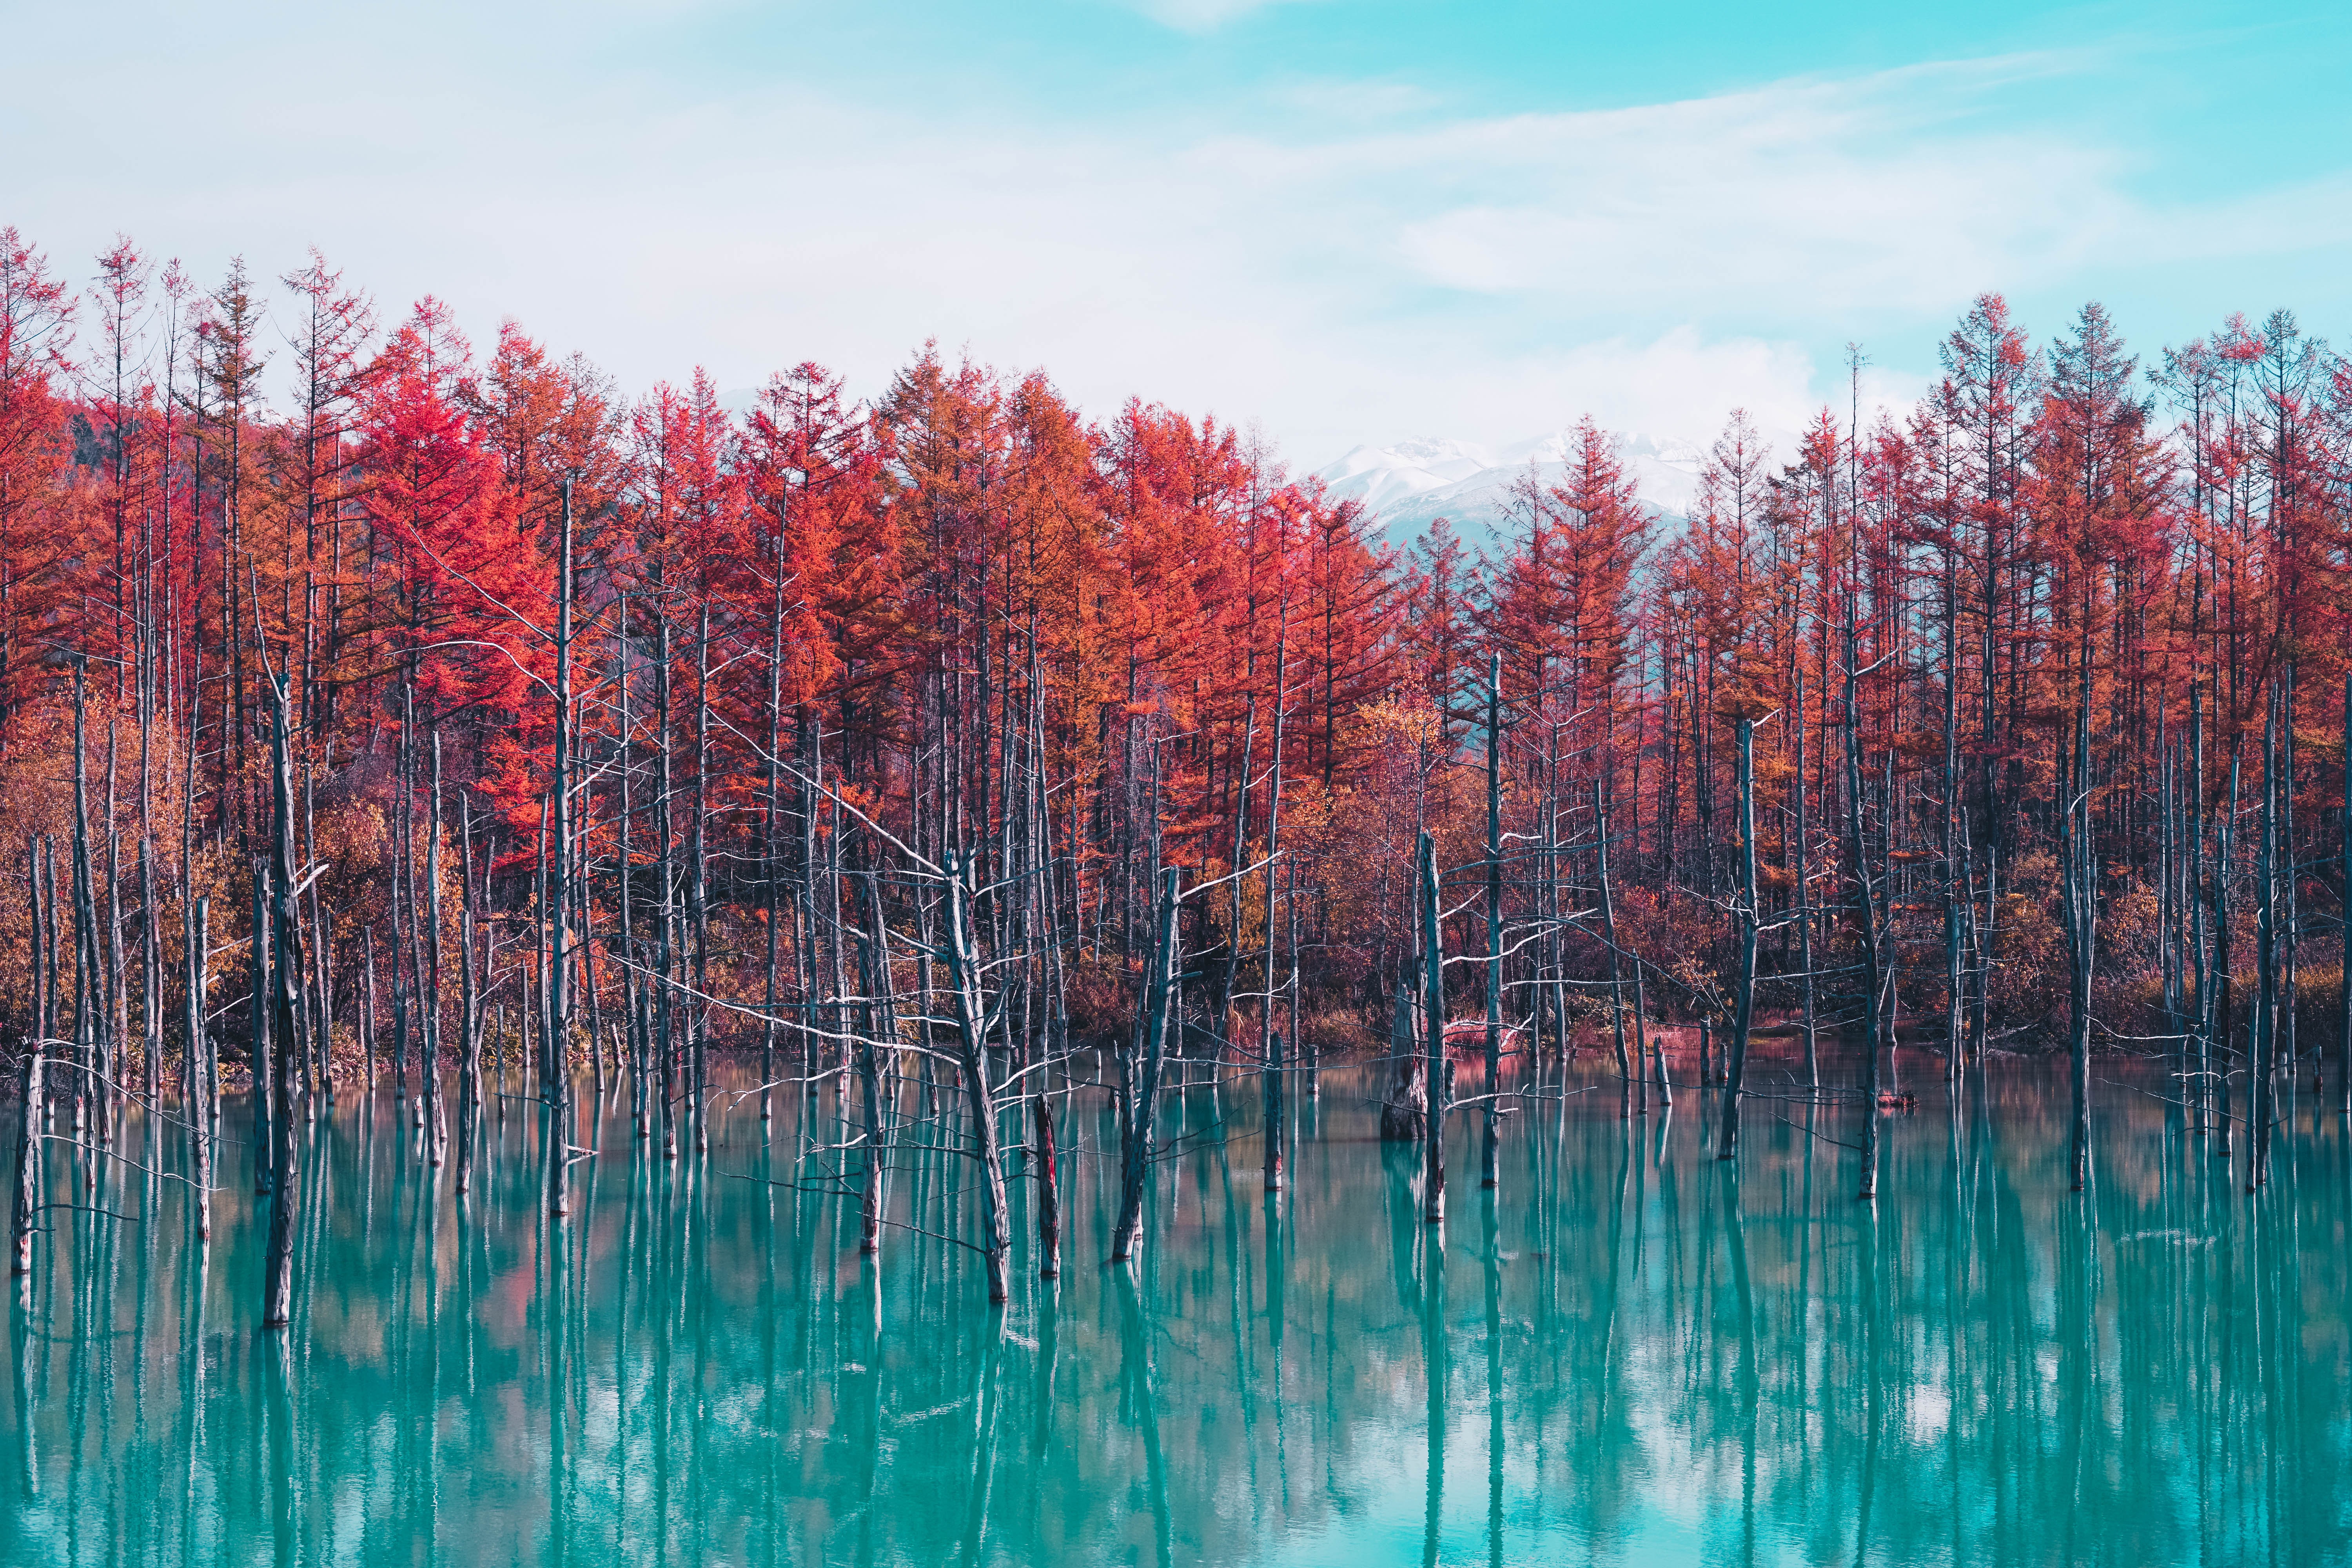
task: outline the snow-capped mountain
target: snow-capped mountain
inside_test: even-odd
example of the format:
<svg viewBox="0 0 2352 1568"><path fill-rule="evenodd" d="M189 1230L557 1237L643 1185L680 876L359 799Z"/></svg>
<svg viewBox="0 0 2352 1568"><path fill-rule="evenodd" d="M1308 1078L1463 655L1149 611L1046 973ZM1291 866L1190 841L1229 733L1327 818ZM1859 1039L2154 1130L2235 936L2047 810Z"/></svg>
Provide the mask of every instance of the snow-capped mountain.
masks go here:
<svg viewBox="0 0 2352 1568"><path fill-rule="evenodd" d="M1445 516L1473 547L1486 547L1507 521L1507 490L1534 464L1541 483L1561 484L1575 435L1565 429L1496 450L1453 439L1417 437L1381 446L1360 446L1317 472L1332 496L1359 499L1375 514L1388 540L1402 546L1417 538L1435 517ZM1704 451L1690 441L1638 433L1619 437L1619 450L1643 500L1668 518L1685 516L1696 491Z"/></svg>
<svg viewBox="0 0 2352 1568"><path fill-rule="evenodd" d="M1334 499L1360 499L1371 512L1383 514L1423 495L1447 489L1494 467L1496 459L1486 448L1468 442L1416 437L1384 447L1360 446L1318 472Z"/></svg>

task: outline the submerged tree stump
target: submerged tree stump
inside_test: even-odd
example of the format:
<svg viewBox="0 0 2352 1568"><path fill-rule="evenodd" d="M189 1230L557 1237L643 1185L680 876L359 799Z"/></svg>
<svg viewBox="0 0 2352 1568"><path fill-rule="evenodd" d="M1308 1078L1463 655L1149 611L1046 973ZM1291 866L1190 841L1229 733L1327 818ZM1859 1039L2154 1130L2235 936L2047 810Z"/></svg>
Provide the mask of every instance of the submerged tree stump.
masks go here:
<svg viewBox="0 0 2352 1568"><path fill-rule="evenodd" d="M1380 1121L1380 1135L1384 1142L1420 1142L1425 1133L1427 1100L1418 1047L1409 958L1406 983L1393 994L1389 1058L1395 1068L1384 1098Z"/></svg>
<svg viewBox="0 0 2352 1568"><path fill-rule="evenodd" d="M1425 1134L1426 1098L1418 1062L1409 1058L1401 1062L1399 1073L1391 1082L1381 1112L1381 1138L1388 1142L1420 1142Z"/></svg>

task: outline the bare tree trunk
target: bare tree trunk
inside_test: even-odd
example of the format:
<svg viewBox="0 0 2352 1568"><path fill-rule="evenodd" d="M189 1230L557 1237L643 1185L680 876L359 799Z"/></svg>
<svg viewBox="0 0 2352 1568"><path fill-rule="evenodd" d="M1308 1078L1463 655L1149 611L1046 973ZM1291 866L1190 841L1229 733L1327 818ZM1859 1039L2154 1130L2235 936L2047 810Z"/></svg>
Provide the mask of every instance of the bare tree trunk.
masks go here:
<svg viewBox="0 0 2352 1568"><path fill-rule="evenodd" d="M269 1163L273 1166L270 1222L264 1287L263 1328L279 1328L290 1323L296 1207L299 1195L291 1098L293 1070L301 1055L303 1017L299 990L303 970L295 893L296 873L286 678L272 675L273 856L271 869L274 939L273 1103Z"/></svg>
<svg viewBox="0 0 2352 1568"><path fill-rule="evenodd" d="M692 935L694 999L688 1005L689 1058L688 1079L693 1108L691 1118L696 1152L707 1153L709 1146L707 1047L709 1011L703 998L709 995L708 841L708 790L710 710L708 689L709 668L709 616L707 603L699 616L697 648L697 700L694 816L689 858L688 914Z"/></svg>
<svg viewBox="0 0 2352 1568"><path fill-rule="evenodd" d="M1730 1160L1737 1154L1747 1055L1752 1024L1759 919L1758 872L1755 842L1754 780L1754 723L1743 716L1737 722L1737 779L1740 873L1739 943L1740 965L1717 1158Z"/></svg>
<svg viewBox="0 0 2352 1568"><path fill-rule="evenodd" d="M782 797L782 734L783 634L787 585L785 534L780 526L771 629L765 796L761 847L765 947L763 1013L761 1034L760 1117L764 1130L773 1120L772 1094L780 1013L778 924L781 913ZM625 807L623 861L625 868L626 824ZM622 788L626 789L625 748ZM622 696L625 716L625 680Z"/></svg>
<svg viewBox="0 0 2352 1568"><path fill-rule="evenodd" d="M480 1030L481 995L477 969L475 873L469 795L460 792L462 895L460 902L461 1058L457 1121L457 1156L455 1189L459 1196L469 1193L479 1125L481 1095Z"/></svg>
<svg viewBox="0 0 2352 1568"><path fill-rule="evenodd" d="M1805 1068L1809 1089L1819 1089L1815 967L1812 917L1810 898L1810 853L1806 785L1804 681L1802 664L1799 660L1795 682L1794 732L1794 829L1796 840L1797 913L1801 964L1802 969L1801 1019Z"/></svg>
<svg viewBox="0 0 2352 1568"><path fill-rule="evenodd" d="M1423 965L1424 1050L1427 1109L1424 1142L1423 1221L1441 1225L1444 1216L1445 1176L1444 1154L1444 1121L1452 1095L1452 1071L1444 1043L1446 1012L1444 990L1444 960L1439 880L1433 841L1426 828L1418 835L1417 854L1423 930Z"/></svg>
<svg viewBox="0 0 2352 1568"><path fill-rule="evenodd" d="M2073 1091L2070 1127L2071 1186L2076 1192L2085 1188L2089 1166L2089 1045L2092 973L2095 956L2097 866L2092 841L2092 771L2089 754L2092 682L2088 642L2079 650L2078 695L2071 773L2061 816L2062 883L2070 964L2070 1079Z"/></svg>
<svg viewBox="0 0 2352 1568"><path fill-rule="evenodd" d="M96 1087L100 1104L108 1108L100 1143L111 1149L121 1111L114 1085L128 1080L127 1053L129 1046L127 976L121 948L120 835L117 813L118 719L109 714L105 815L105 909L100 929L100 956L103 983L103 1051L100 1070L104 1079ZM117 684L120 696L121 673L118 668Z"/></svg>
<svg viewBox="0 0 2352 1568"><path fill-rule="evenodd" d="M1177 923L1182 869L1170 867L1161 872L1152 957L1139 997L1139 1015L1131 1047L1120 1055L1118 1106L1121 1150L1121 1184L1119 1206L1113 1231L1110 1261L1129 1262L1139 1245L1141 1212L1167 1038L1171 994L1179 967Z"/></svg>
<svg viewBox="0 0 2352 1568"><path fill-rule="evenodd" d="M362 931L363 995L362 1000L361 1041L363 1057L364 1091L371 1100L377 1082L378 1071L375 1026L377 1015L376 972L373 938L373 929L371 925Z"/></svg>
<svg viewBox="0 0 2352 1568"><path fill-rule="evenodd" d="M673 997L670 984L675 952L676 889L671 807L670 651L667 609L657 605L656 769L654 806L656 837L656 861L660 892L656 913L659 928L656 942L656 973L648 988L653 1017L652 1036L662 1158L674 1161L677 1152L676 1102Z"/></svg>
<svg viewBox="0 0 2352 1568"><path fill-rule="evenodd" d="M2280 690L2274 682L2269 690L2263 746L2263 798L2256 861L2256 901L2255 905L2257 988L2253 1024L2253 1058L2248 1106L2252 1135L2246 1187L2251 1194L2267 1181L2275 1106L2274 1084L2280 1032L2278 954L2279 799L2282 784L2279 764Z"/></svg>
<svg viewBox="0 0 2352 1568"><path fill-rule="evenodd" d="M1501 803L1500 656L1489 653L1486 732L1486 938L1485 1046L1486 1100L1482 1116L1481 1188L1494 1189L1499 1186L1499 1140L1501 1085L1502 975L1504 948Z"/></svg>
<svg viewBox="0 0 2352 1568"><path fill-rule="evenodd" d="M621 673L616 693L618 708L618 761L616 777L620 799L616 833L618 950L624 957L622 999L630 1045L633 1132L639 1139L649 1135L646 1093L648 1073L647 983L641 968L645 949L637 941L633 906L635 817L633 795L634 734L631 714L627 642L622 639ZM625 604L622 613L625 629Z"/></svg>
<svg viewBox="0 0 2352 1568"><path fill-rule="evenodd" d="M2192 1134L2210 1135L2210 1116L2211 1021L2213 975L2210 960L2208 921L2210 908L2205 847L2205 800L2206 780L2201 680L2192 679L2190 691L2191 752L2189 826L2189 862L2186 895L2190 905L2190 952L2195 999L2194 1054L2188 1082ZM2352 973L2347 973L2347 1018L2352 1018ZM2352 813L2347 813L2347 853L2352 853ZM2352 711L2352 676L2347 676L2347 711ZM2347 799L2352 799L2352 766L2347 766ZM2347 952L2352 952L2352 923L2347 923Z"/></svg>
<svg viewBox="0 0 2352 1568"><path fill-rule="evenodd" d="M412 810L413 795L409 788L408 727L404 721L394 772L402 797L394 824L394 840L400 861L393 875L388 902L392 993L393 1056L396 1111L404 1116L407 1112L411 986L404 957L408 948L406 907L411 892L406 869L411 853L407 827Z"/></svg>
<svg viewBox="0 0 2352 1568"><path fill-rule="evenodd" d="M13 1183L11 1274L16 1277L28 1276L32 1268L33 1237L39 1227L42 1130L38 1114L43 1097L44 1041L37 1039L28 1045L19 1074L20 1113Z"/></svg>
<svg viewBox="0 0 2352 1568"><path fill-rule="evenodd" d="M1596 871L1603 912L1603 933L1608 957L1612 1002L1612 1037L1621 1082L1621 1121L1633 1115L1633 1099L1642 1074L1629 1059L1624 1038L1622 988L1619 964L1619 951L1608 862L1610 826L1601 782L1595 779L1592 789L1596 825ZM1646 1092L1642 1093L1643 1109L1646 1113Z"/></svg>
<svg viewBox="0 0 2352 1568"><path fill-rule="evenodd" d="M2339 1038L2337 1102L2338 1111L2352 1117L2352 745L2347 745L2343 778L2343 810L2339 832L2344 910L2342 920L2344 950L2339 1007L2341 1034ZM2347 671L2345 701L2346 736L2352 739L2352 671Z"/></svg>
<svg viewBox="0 0 2352 1568"><path fill-rule="evenodd" d="M1286 868L1286 982L1289 1039L1298 1051L1305 1068L1307 1096L1311 1102L1319 1096L1319 1044L1303 1034L1300 1023L1301 995L1297 895L1297 861L1294 858Z"/></svg>
<svg viewBox="0 0 2352 1568"><path fill-rule="evenodd" d="M2278 1071L2284 1071L2291 1098L2300 1056L2296 1024L2298 900L2298 878L2294 832L2296 664L2291 660L2284 667L2280 708L2278 824L2277 828L2278 910L2274 916L2278 997L2275 1009L2273 1099L2266 1112L2274 1125L2279 1118L2274 1091ZM2265 1180L2269 1169L2266 1152Z"/></svg>
<svg viewBox="0 0 2352 1568"><path fill-rule="evenodd" d="M77 961L77 1040L80 1082L76 1091L89 1099L88 1142L93 1151L111 1145L109 1035L111 1020L111 984L104 960L94 886L94 859L90 839L86 784L85 685L86 661L78 658L75 663L73 890ZM85 1185L95 1183L96 1159L85 1162Z"/></svg>
<svg viewBox="0 0 2352 1568"><path fill-rule="evenodd" d="M572 488L569 479L563 484L557 590L555 748L551 789L551 891L543 908L551 925L546 986L542 1079L547 1132L546 1206L551 1217L568 1215L571 1113L568 1054L570 1015L567 1001L570 805L572 763Z"/></svg>
<svg viewBox="0 0 2352 1568"><path fill-rule="evenodd" d="M49 1035L50 1006L47 996L51 984L47 972L43 934L45 927L45 904L41 836L26 834L28 900L31 929L29 939L29 1006L28 1049L42 1045Z"/></svg>
<svg viewBox="0 0 2352 1568"><path fill-rule="evenodd" d="M185 931L187 978L186 1017L187 1041L184 1067L187 1088L183 1107L188 1127L193 1180L196 1192L199 1240L209 1239L211 1233L210 1192L212 1184L212 1128L217 1113L210 1074L206 1069L211 1054L206 1045L210 1037L205 1005L208 991L209 897L194 898Z"/></svg>
<svg viewBox="0 0 2352 1568"><path fill-rule="evenodd" d="M441 1026L444 1012L442 977L442 910L440 866L442 778L441 736L437 725L432 735L432 773L426 858L428 943L421 956L427 960L423 1020L425 1101L429 1163L436 1167L445 1163L447 1142L447 1126L440 1077L443 1057Z"/></svg>
<svg viewBox="0 0 2352 1568"><path fill-rule="evenodd" d="M890 1131L881 1079L882 1053L887 1048L895 1056L898 1025L890 990L888 930L870 856L860 881L867 908L867 924L859 936L869 1024L857 1043L856 1066L860 1088L864 1148L860 1176L860 1252L869 1256L877 1254L887 1193ZM1044 1201L1052 1202L1049 1185Z"/></svg>
<svg viewBox="0 0 2352 1568"><path fill-rule="evenodd" d="M1844 613L1843 705L1846 860L1856 889L1862 971L1865 997L1864 1019L1864 1130L1859 1199L1874 1201L1879 1156L1879 1070L1885 990L1882 961L1879 893L1867 862L1858 690L1858 642L1853 591L1849 585Z"/></svg>
<svg viewBox="0 0 2352 1568"><path fill-rule="evenodd" d="M997 1103L987 1059L992 1020L980 988L979 961L971 937L964 862L951 855L947 861L949 922L944 949L956 1010L958 1051L974 1141L973 1156L980 1169L982 1250L985 1263L989 1301L999 1306L1009 1300L1008 1269L1010 1234L1003 1163L997 1125ZM1120 1256L1115 1243L1114 1260Z"/></svg>
<svg viewBox="0 0 2352 1568"><path fill-rule="evenodd" d="M2213 1125L2219 1136L2215 1153L2225 1160L2232 1155L2234 1129L2230 1086L2231 1058L2234 1047L2234 958L2231 927L2236 846L2236 824L2240 808L2242 761L2233 742L2230 768L2227 811L2220 824L2211 903L2215 935L2214 994L2207 1033L2218 1059L2207 1078L2214 1096Z"/></svg>
<svg viewBox="0 0 2352 1568"><path fill-rule="evenodd" d="M336 1096L332 1053L333 993L333 927L324 910L318 876L309 883L310 923L313 945L311 952L316 987L311 1008L311 1055L316 1064L317 1079L331 1108ZM309 787L306 782L306 820L308 816ZM311 858L316 859L314 837Z"/></svg>
<svg viewBox="0 0 2352 1568"><path fill-rule="evenodd" d="M272 1157L275 1101L272 1068L270 986L271 941L266 864L257 858L252 865L252 933L249 948L250 989L248 1001L250 1022L249 1068L252 1089L252 1130L257 1196L268 1194L274 1172Z"/></svg>
<svg viewBox="0 0 2352 1568"><path fill-rule="evenodd" d="M437 997L430 988L415 843L419 762L412 687L404 692L402 824L403 850L400 875L405 891L399 906L404 918L394 934L405 959L395 963L405 970L412 1030L404 1031L404 1058L413 1038L419 1073L418 1093L406 1103L412 1128L426 1130L428 1108L437 1096L438 1064L436 1047Z"/></svg>

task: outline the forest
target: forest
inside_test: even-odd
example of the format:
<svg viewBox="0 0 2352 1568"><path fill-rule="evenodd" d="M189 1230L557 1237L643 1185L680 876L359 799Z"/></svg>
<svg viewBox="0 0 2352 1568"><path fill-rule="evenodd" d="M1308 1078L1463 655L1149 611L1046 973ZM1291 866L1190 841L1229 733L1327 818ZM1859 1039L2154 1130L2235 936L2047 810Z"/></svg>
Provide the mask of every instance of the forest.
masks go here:
<svg viewBox="0 0 2352 1568"><path fill-rule="evenodd" d="M271 1234L257 1321L289 1323L304 1127L350 1097L390 1096L459 1195L511 1100L545 1119L544 1213L571 1211L583 1102L617 1104L662 1160L701 1156L722 1111L777 1124L827 1089L839 1113L798 1127L783 1182L854 1205L862 1252L896 1246L889 1173L920 1152L950 1151L976 1196L956 1240L1003 1302L1018 1220L1038 1273L1063 1268L1059 1184L1097 1157L1117 1186L1112 1260L1150 1246L1147 1189L1184 1137L1159 1118L1170 1092L1211 1079L1263 1098L1266 1184L1285 1181L1284 1106L1339 1064L1379 1062L1387 1134L1422 1144L1424 1217L1444 1216L1445 1121L1476 1129L1480 1183L1497 1184L1497 1129L1586 1061L1627 1120L1689 1093L1716 1097L1715 1154L1738 1159L1743 1109L1805 1100L1854 1139L1848 1189L1876 1191L1881 1120L1923 1073L1959 1082L2005 1054L2063 1061L2072 1184L2091 1177L2095 1064L2117 1053L2152 1059L2190 1135L2250 1190L2265 1183L2282 1091L2301 1080L2352 1110L2352 775L2345 768L2352 370L2284 310L2139 354L2096 303L2042 340L1987 293L1951 328L1930 391L1907 411L1826 406L1790 451L1732 414L1685 519L1645 503L1606 428L1583 419L1564 472L1528 471L1491 540L1440 523L1402 549L1240 426L1138 399L1093 417L1051 382L919 348L869 403L814 363L780 370L740 409L701 372L634 394L509 322L478 348L436 299L386 311L316 254L284 276L199 279L124 241L84 265L0 228L0 1026L12 1063L14 1272L110 1163L167 1172L208 1217L221 1138L248 1141Z"/></svg>

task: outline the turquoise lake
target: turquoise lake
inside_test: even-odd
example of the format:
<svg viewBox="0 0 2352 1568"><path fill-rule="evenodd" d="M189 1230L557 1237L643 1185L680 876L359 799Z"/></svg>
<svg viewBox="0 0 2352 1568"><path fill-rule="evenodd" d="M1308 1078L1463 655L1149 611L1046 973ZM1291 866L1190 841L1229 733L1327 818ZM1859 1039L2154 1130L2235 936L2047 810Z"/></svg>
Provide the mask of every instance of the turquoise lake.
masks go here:
<svg viewBox="0 0 2352 1568"><path fill-rule="evenodd" d="M1023 1262L1008 1310L987 1308L977 1258L947 1239L971 1224L971 1163L943 1149L899 1151L879 1267L856 1253L856 1202L795 1158L803 1141L839 1137L835 1097L720 1103L709 1152L666 1164L613 1105L583 1116L572 1217L540 1215L540 1111L520 1100L488 1123L476 1192L460 1201L389 1092L344 1099L304 1131L297 1320L290 1334L258 1332L262 1231L244 1143L226 1144L212 1245L199 1247L182 1184L115 1164L85 1190L70 1147L50 1145L50 1232L8 1310L12 1363L0 1413L0 1563L10 1564L679 1564L2099 1563L2352 1562L2352 1141L2305 1089L2261 1194L2187 1129L2153 1072L2101 1063L2093 1190L2066 1191L2063 1079L2035 1063L1998 1061L1952 1104L1931 1068L1916 1114L1888 1116L1879 1201L1856 1203L1856 1109L1755 1099L1737 1166L1712 1158L1713 1096L1685 1089L1672 1111L1621 1120L1613 1080L1570 1075L1505 1121L1499 1191L1477 1187L1475 1111L1452 1119L1448 1221L1421 1222L1419 1151L1377 1141L1375 1068L1332 1071L1296 1103L1290 1185L1268 1200L1254 1080L1172 1093L1140 1264L1107 1268L1116 1139L1099 1095L1085 1091L1065 1126L1066 1276L1041 1282L1027 1259L1031 1188L1014 1184ZM176 1170L179 1131L131 1123L121 1152Z"/></svg>

